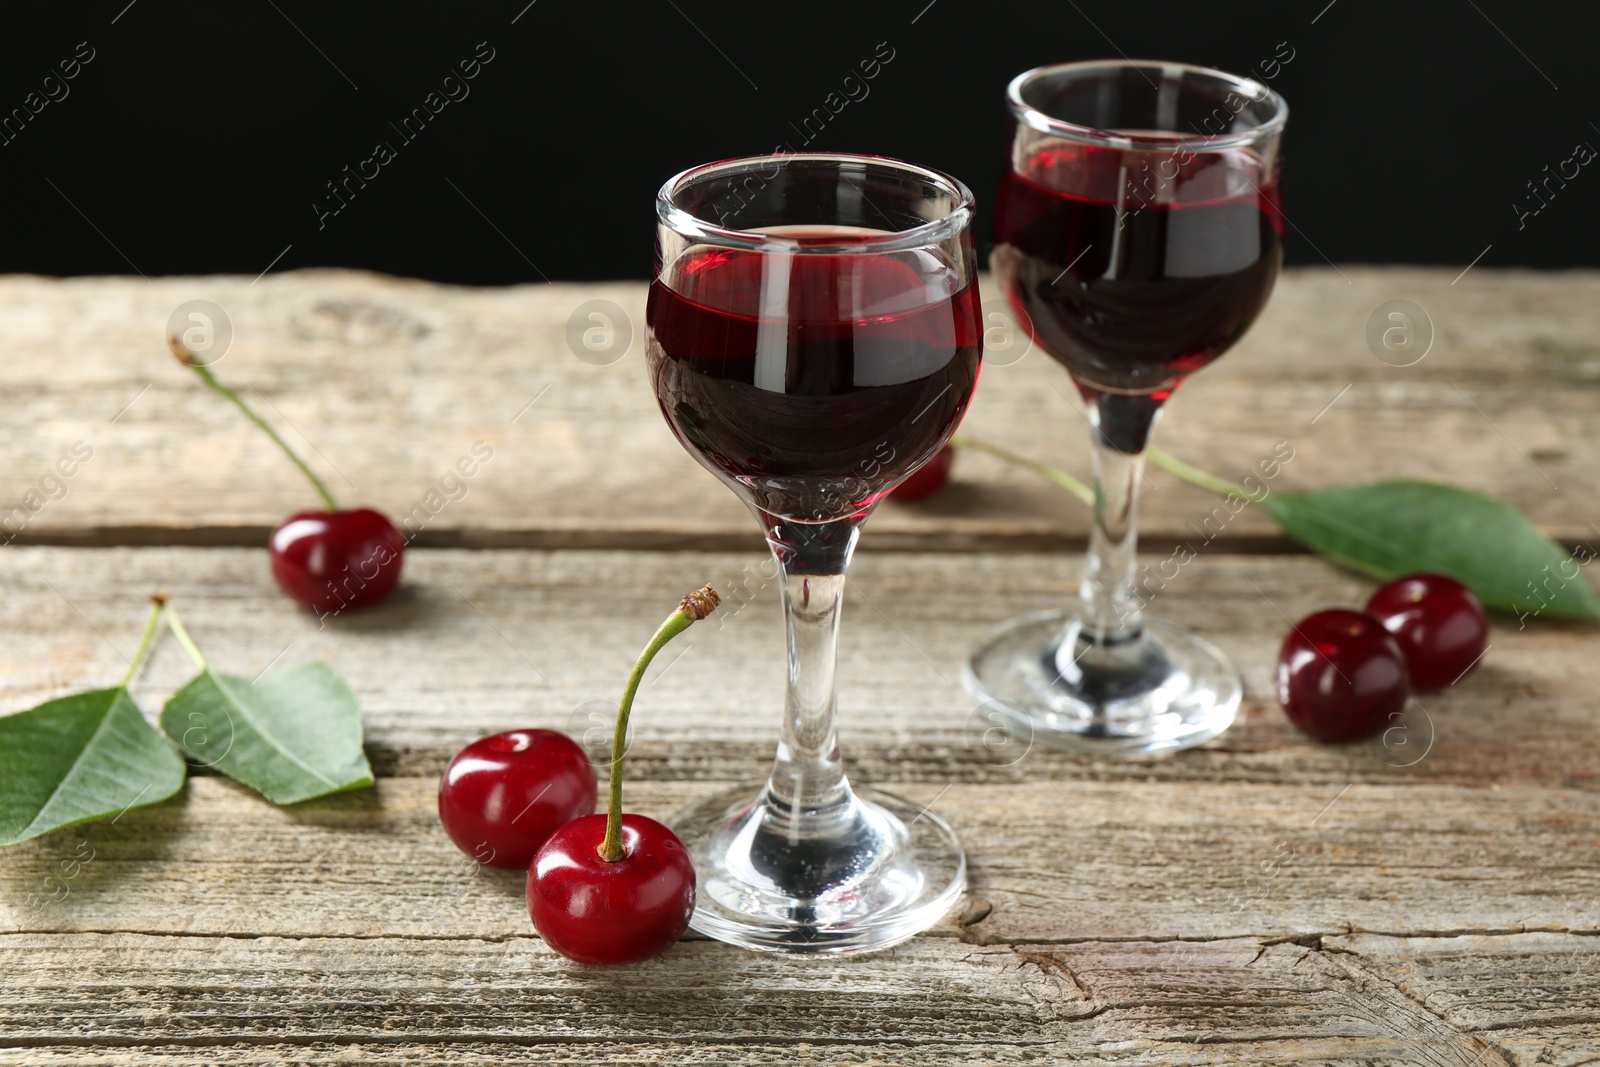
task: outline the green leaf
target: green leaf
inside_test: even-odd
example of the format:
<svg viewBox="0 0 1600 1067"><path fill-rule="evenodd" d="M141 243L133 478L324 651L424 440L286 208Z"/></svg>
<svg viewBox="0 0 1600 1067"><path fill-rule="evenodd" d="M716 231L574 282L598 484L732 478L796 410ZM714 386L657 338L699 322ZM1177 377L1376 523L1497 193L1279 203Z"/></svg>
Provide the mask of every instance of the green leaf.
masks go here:
<svg viewBox="0 0 1600 1067"><path fill-rule="evenodd" d="M327 662L313 661L252 679L206 669L169 700L161 715L162 727L193 759L255 789L275 804L287 804L373 784L372 771L363 753L360 711L352 690Z"/></svg>
<svg viewBox="0 0 1600 1067"><path fill-rule="evenodd" d="M69 695L0 719L0 845L10 845L59 828L110 816L168 798L182 787L186 770L182 759L147 722L123 686Z"/></svg>
<svg viewBox="0 0 1600 1067"><path fill-rule="evenodd" d="M1469 585L1486 606L1509 612L1582 619L1600 619L1600 600L1574 557L1542 534L1515 508L1475 492L1442 483L1394 480L1291 494L1272 493L1261 504L1287 534L1331 560L1384 580L1419 571L1447 574Z"/></svg>

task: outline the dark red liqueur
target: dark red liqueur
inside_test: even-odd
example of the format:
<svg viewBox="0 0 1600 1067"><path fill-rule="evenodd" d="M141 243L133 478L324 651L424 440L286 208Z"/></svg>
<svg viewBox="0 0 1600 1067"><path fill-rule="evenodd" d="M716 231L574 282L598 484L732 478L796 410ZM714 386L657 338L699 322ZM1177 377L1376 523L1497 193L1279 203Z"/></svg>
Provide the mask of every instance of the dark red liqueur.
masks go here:
<svg viewBox="0 0 1600 1067"><path fill-rule="evenodd" d="M1244 150L1149 152L1061 143L1040 150L1004 175L997 200L993 268L1040 346L1065 365L1082 385L1114 392L1167 394L1189 374L1216 358L1244 333L1268 298L1281 264L1282 222L1276 179L1265 180L1260 159Z"/></svg>
<svg viewBox="0 0 1600 1067"><path fill-rule="evenodd" d="M648 309L650 369L661 409L687 450L756 506L773 515L811 523L859 515L937 452L962 418L979 373L983 329L976 285L954 286L957 273L928 250L878 254L784 254L714 248L691 251L651 286Z"/></svg>

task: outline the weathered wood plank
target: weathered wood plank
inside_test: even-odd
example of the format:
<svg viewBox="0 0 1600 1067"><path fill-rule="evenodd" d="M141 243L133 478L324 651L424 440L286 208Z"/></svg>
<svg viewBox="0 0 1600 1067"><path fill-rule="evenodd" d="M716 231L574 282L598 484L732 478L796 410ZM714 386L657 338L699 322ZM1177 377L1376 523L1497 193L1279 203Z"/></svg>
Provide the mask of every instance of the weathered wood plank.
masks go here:
<svg viewBox="0 0 1600 1067"><path fill-rule="evenodd" d="M1470 790L1436 785L1325 787L1066 781L1008 785L911 785L900 790L948 820L964 839L972 871L970 901L935 933L975 944L1133 939L1300 938L1362 930L1397 935L1600 930L1600 795L1547 789ZM221 936L510 937L527 929L520 874L476 868L454 849L437 824L435 778L382 779L376 790L277 810L223 779L192 778L182 798L9 848L0 875L0 931L196 933ZM638 782L628 787L629 808L671 822L680 811L724 786L716 783Z"/></svg>
<svg viewBox="0 0 1600 1067"><path fill-rule="evenodd" d="M463 289L347 272L309 271L248 278L76 279L7 278L0 285L0 332L9 346L0 381L9 405L0 426L0 496L19 541L66 543L257 543L290 509L313 502L297 473L232 410L174 365L162 342L168 313L187 299L210 298L229 310L236 338L220 369L304 448L343 498L382 506L434 544L728 549L757 544L752 523L731 494L685 455L668 434L643 377L642 284ZM1376 477L1411 476L1457 481L1516 503L1552 534L1572 541L1597 537L1585 504L1600 494L1600 440L1591 432L1600 377L1600 272L1549 274L1478 269L1452 287L1450 271L1379 268L1290 270L1260 323L1228 357L1196 377L1172 402L1161 443L1218 474L1240 477L1284 440L1295 452L1274 485L1303 488ZM1087 518L1075 500L987 457L969 456L948 493L920 507L885 506L874 519L870 545L888 548L1038 548L1082 542ZM967 430L1082 473L1085 428L1062 370L1036 351L1014 364L988 367ZM1397 296L1429 309L1438 336L1423 362L1401 369L1375 359L1363 340L1369 314ZM566 344L567 318L589 299L613 300L633 323L633 348L616 363L600 367L577 358ZM1146 483L1145 534L1152 546L1194 537L1215 501L1155 471ZM1253 508L1228 523L1222 545L1258 547L1276 533ZM461 484L446 477L477 440L494 448L494 458ZM94 453L63 483L48 476L78 440Z"/></svg>
<svg viewBox="0 0 1600 1067"><path fill-rule="evenodd" d="M379 773L432 775L467 739L519 725L586 730L603 723L589 714L613 706L629 666L658 620L683 592L709 580L728 598L721 612L683 637L652 671L635 720L632 773L639 779L726 781L759 775L772 751L784 681L777 595L758 554L413 551L402 592L375 611L318 621L277 594L260 551L207 549L84 550L12 547L0 553L0 711L19 710L56 694L120 678L135 647L149 592L167 587L214 661L243 674L321 656L334 662L359 692ZM860 554L848 597L841 669L841 727L848 757L863 780L928 783L1080 779L1287 783L1337 790L1349 783L1541 784L1592 791L1600 745L1594 702L1600 679L1592 628L1499 621L1483 666L1459 686L1423 701L1385 738L1354 746L1315 745L1294 731L1276 705L1270 679L1286 621L1330 604L1360 604L1371 586L1310 557L1202 555L1152 603L1159 612L1216 640L1241 666L1247 691L1243 719L1218 742L1180 758L1150 761L1094 760L1025 747L995 752L982 746L984 722L960 686L960 661L992 625L1015 614L1053 605L1070 595L1079 561L1066 555ZM151 712L192 673L186 657L168 640L134 691Z"/></svg>
<svg viewBox="0 0 1600 1067"><path fill-rule="evenodd" d="M0 1001L0 1047L31 1053L99 1050L96 1062L144 1062L220 1054L308 1059L340 1048L359 1062L461 1054L470 1062L500 1051L520 1060L763 1062L775 1057L806 1062L1057 1062L1079 1054L1114 1064L1241 1062L1500 1064L1525 1062L1491 1020L1474 1027L1455 1022L1367 969L1354 939L1333 954L1311 946L1238 940L1203 942L1089 942L1060 946L971 946L925 939L879 956L840 961L776 959L705 942L688 943L639 968L596 974L564 964L532 937L483 940L154 937L122 934L77 936L17 935L1 938L12 972L31 976ZM1595 960L1582 946L1546 941L1538 955L1504 937L1479 949L1481 963L1525 985L1501 1018L1540 1008L1536 983L1550 968L1544 953ZM1558 1037L1568 1054L1596 1044L1567 1027ZM1418 941L1402 963L1427 967L1433 946ZM1453 995L1470 997L1474 980L1464 975L1449 983ZM1600 978L1591 967L1576 990L1593 995ZM1578 1025L1599 1019L1591 1002Z"/></svg>
<svg viewBox="0 0 1600 1067"><path fill-rule="evenodd" d="M367 1040L350 1044L323 1041L298 1044L205 1044L200 1051L184 1045L139 1045L136 1049L59 1047L32 1047L12 1054L0 1047L0 1063L33 1065L80 1064L107 1065L188 1063L265 1064L523 1064L711 1064L818 1064L887 1067L915 1064L1038 1064L1047 1060L1053 1049L974 1048L939 1043L887 1044L808 1042L786 1045L757 1041L726 1043L713 1041L660 1045L603 1041L554 1044L434 1041L418 1044ZM1398 1063L1438 1064L1419 1043L1341 1038L1200 1045L1174 1043L1076 1055L1071 1062L1114 1067L1160 1064L1175 1067L1212 1063L1277 1065L1303 1063L1317 1067L1386 1067ZM1533 1063L1574 1063L1578 1061L1529 1061Z"/></svg>
<svg viewBox="0 0 1600 1067"><path fill-rule="evenodd" d="M121 675L151 589L170 588L213 659L240 672L326 655L361 694L378 788L279 811L217 777L197 776L174 801L7 849L0 867L0 1064L226 1062L937 1062L1582 1064L1600 1057L1600 806L1592 629L1500 622L1486 666L1458 689L1422 703L1385 742L1330 748L1299 739L1272 703L1269 673L1285 620L1332 603L1359 603L1369 586L1307 557L1238 554L1283 546L1252 508L1157 598L1157 611L1213 636L1246 672L1243 721L1206 749L1155 762L1092 761L1041 750L996 755L975 742L958 662L992 623L1068 595L1078 560L1017 551L1082 540L1078 505L983 456L964 458L956 486L925 507L881 509L853 579L841 675L844 741L857 778L891 784L953 821L969 847L973 889L957 915L889 955L844 961L773 960L693 938L642 969L596 975L559 962L529 932L517 876L469 866L437 829L431 776L464 740L513 725L589 726L660 614L684 589L710 579L731 602L652 675L637 718L629 806L662 817L764 767L782 686L777 613L748 516L670 440L642 380L640 341L614 366L585 364L566 348L565 320L584 299L614 299L641 327L641 285L462 290L331 271L261 279L0 281L0 334L7 338L0 503L40 491L17 538L80 544L252 543L306 496L293 471L164 353L163 323L180 300L207 296L232 311L238 339L223 368L274 416L307 433L337 492L407 515L433 544L738 549L733 552L414 552L404 592L380 611L317 623L275 594L259 551L34 549L0 551L0 713ZM1585 509L1600 487L1600 445L1590 432L1600 383L1600 272L1548 275L1351 269L1290 272L1258 330L1175 400L1162 443L1202 466L1237 477L1284 439L1296 450L1276 485L1289 489L1381 476L1445 477L1513 501L1566 540L1597 538ZM968 430L1081 472L1083 428L1059 370L1036 353L987 372ZM1362 334L1373 307L1401 296L1431 310L1439 339L1417 367L1390 368L1368 353ZM1212 502L1156 471L1147 487L1147 545L1194 537ZM135 690L150 713L189 673L169 642ZM461 488L443 476L480 439L496 451ZM887 550L1008 548L1006 557ZM78 460L70 479L45 481L61 456Z"/></svg>
<svg viewBox="0 0 1600 1067"><path fill-rule="evenodd" d="M1600 974L1600 944L1595 937L1535 932L1515 935L1402 938L1365 934L1325 938L1322 944L1332 962L1375 972L1417 1006L1453 1028L1473 1032L1498 1031L1521 1040L1541 1040L1564 1031L1568 1036L1584 1035L1583 1042L1562 1041L1558 1046L1570 1056L1581 1046L1591 1056L1600 1056L1600 1001L1592 985ZM1531 989L1538 991L1536 1000L1527 999ZM1553 1058L1544 1062L1570 1062Z"/></svg>
<svg viewBox="0 0 1600 1067"><path fill-rule="evenodd" d="M135 1048L34 1047L10 1054L0 1047L0 1064L82 1064L105 1065L211 1062L231 1064L505 1064L510 1063L591 1064L817 1064L892 1067L915 1064L1034 1064L1054 1062L1048 1056L1072 1054L1071 1062L1106 1067L1139 1067L1150 1064L1178 1067L1205 1064L1303 1064L1318 1067L1391 1067L1395 1064L1417 1064L1432 1067L1482 1067L1511 1062L1529 1067L1593 1067L1580 1050L1573 1058L1535 1059L1549 1050L1535 1045L1521 1058L1510 1060L1481 1054L1477 1060L1451 1046L1415 1040L1340 1037L1236 1042L1221 1044L1124 1042L1090 1053L1057 1053L1054 1047L1016 1049L1002 1046L977 1050L964 1046L934 1043L868 1044L806 1041L788 1046L758 1041L727 1043L711 1041L662 1045L600 1041L556 1044L434 1041L423 1044L366 1040L349 1044L321 1040L296 1044L204 1044L199 1051L187 1045L140 1045Z"/></svg>

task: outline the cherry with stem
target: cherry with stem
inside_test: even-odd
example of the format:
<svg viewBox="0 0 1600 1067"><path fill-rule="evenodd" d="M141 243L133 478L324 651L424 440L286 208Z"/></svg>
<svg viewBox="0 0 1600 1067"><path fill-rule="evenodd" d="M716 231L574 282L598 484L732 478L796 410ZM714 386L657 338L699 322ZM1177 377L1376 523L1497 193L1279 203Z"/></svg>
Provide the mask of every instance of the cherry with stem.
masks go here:
<svg viewBox="0 0 1600 1067"><path fill-rule="evenodd" d="M650 661L671 639L715 609L721 599L709 585L682 598L678 609L662 623L636 662L620 703L614 732L607 813L576 818L555 831L534 858L528 874L527 899L533 924L548 944L563 956L588 965L613 965L639 962L663 952L681 937L694 910L696 877L688 851L672 831L654 819L622 812L622 779L628 723L634 698Z"/></svg>
<svg viewBox="0 0 1600 1067"><path fill-rule="evenodd" d="M212 370L174 335L167 338L173 354L214 391L233 404L287 455L306 477L322 501L324 509L296 512L279 525L269 537L269 555L273 576L286 596L322 616L373 606L385 599L398 583L402 570L406 539L386 516L371 508L340 509L326 484L279 434L237 392L219 380Z"/></svg>

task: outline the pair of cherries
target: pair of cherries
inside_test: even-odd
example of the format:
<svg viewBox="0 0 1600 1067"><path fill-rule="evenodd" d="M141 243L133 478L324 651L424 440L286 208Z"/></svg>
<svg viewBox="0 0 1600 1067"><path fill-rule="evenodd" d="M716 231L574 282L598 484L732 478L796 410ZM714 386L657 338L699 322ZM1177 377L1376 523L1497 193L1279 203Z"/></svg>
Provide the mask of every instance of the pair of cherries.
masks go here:
<svg viewBox="0 0 1600 1067"><path fill-rule="evenodd" d="M549 729L513 730L475 741L455 756L442 776L438 799L439 819L460 850L487 866L528 870L527 896L532 922L551 947L567 957L593 966L637 962L663 952L683 933L694 904L694 873L686 851L674 833L657 821L635 814L622 815L624 860L610 863L599 855L609 816L596 813L597 777L588 755L567 736Z"/></svg>
<svg viewBox="0 0 1600 1067"><path fill-rule="evenodd" d="M437 807L446 832L463 852L488 866L527 870L526 897L533 925L555 952L590 966L641 962L666 950L682 936L694 909L696 880L688 850L671 830L651 818L621 812L623 748L633 699L648 663L671 638L715 609L720 597L708 586L683 598L677 611L662 624L635 665L619 706L610 770L608 813L596 814L597 777L588 755L565 734L541 729L511 731L474 741L453 758L441 778Z"/></svg>
<svg viewBox="0 0 1600 1067"><path fill-rule="evenodd" d="M1402 712L1411 693L1435 692L1454 684L1476 667L1488 645L1488 622L1481 602L1465 584L1439 574L1412 574L1380 586L1361 612L1333 608L1315 613L1299 621L1283 641L1277 665L1277 694L1288 717L1301 731L1320 741L1343 742L1374 736L1392 724Z"/></svg>

